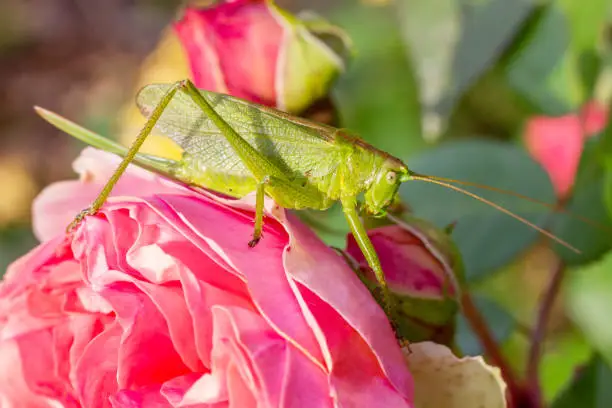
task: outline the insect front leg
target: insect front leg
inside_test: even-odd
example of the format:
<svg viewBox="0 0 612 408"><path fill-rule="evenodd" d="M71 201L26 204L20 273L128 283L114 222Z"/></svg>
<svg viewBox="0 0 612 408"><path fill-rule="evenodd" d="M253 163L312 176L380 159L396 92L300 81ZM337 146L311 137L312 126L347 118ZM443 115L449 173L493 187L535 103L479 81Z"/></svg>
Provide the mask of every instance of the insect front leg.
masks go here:
<svg viewBox="0 0 612 408"><path fill-rule="evenodd" d="M142 145L153 129L158 120L178 90L184 87L183 80L173 85L162 98L147 120L136 139L131 146L121 162L90 207L80 212L66 229L69 231L75 227L88 215L93 215L98 212L109 196L112 190L119 180L140 149Z"/></svg>
<svg viewBox="0 0 612 408"><path fill-rule="evenodd" d="M344 213L350 227L352 233L356 241L374 274L380 286L382 298L383 307L394 329L397 329L397 308L396 303L390 292L377 254L367 234L367 232L360 219L357 210L357 202L355 197L347 197L341 199Z"/></svg>

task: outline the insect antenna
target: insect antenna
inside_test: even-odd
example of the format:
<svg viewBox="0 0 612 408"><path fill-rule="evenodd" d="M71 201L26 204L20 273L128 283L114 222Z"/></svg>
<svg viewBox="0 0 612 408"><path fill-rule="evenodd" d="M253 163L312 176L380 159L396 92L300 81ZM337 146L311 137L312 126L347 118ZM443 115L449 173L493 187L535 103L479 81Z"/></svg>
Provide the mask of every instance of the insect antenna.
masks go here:
<svg viewBox="0 0 612 408"><path fill-rule="evenodd" d="M582 252L561 238L525 219L502 206L469 191L450 183L457 181L448 179L448 181L445 179L432 176L421 175L413 172L411 172L409 176L409 180L419 180L442 186L458 192L484 203L513 218L534 229L545 236L578 254ZM539 202L539 204L544 204L551 205L547 203ZM530 199L530 201L536 201L538 200ZM470 185L468 181L465 185ZM516 196L520 196L518 192Z"/></svg>
<svg viewBox="0 0 612 408"><path fill-rule="evenodd" d="M557 204L553 204L536 199L516 192L502 189L477 183L438 176L425 175L412 172L411 175L447 183L452 183L460 185L478 188L510 196L513 196L532 203L540 205L555 212L564 214L572 218L576 219L592 226L606 232L612 232L612 228L607 227L586 217L573 213Z"/></svg>

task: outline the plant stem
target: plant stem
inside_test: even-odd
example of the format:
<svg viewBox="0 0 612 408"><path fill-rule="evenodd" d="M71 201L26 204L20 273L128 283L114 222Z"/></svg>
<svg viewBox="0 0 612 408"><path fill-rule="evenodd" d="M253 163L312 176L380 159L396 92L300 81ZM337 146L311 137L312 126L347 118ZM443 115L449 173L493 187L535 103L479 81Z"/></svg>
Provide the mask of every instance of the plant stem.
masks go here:
<svg viewBox="0 0 612 408"><path fill-rule="evenodd" d="M542 406L541 389L539 379L539 368L542 352L542 344L545 340L546 332L550 316L564 277L565 267L564 263L557 257L554 266L550 276L548 284L542 295L536 319L535 326L530 339L530 346L526 368L526 378L532 400L535 406Z"/></svg>

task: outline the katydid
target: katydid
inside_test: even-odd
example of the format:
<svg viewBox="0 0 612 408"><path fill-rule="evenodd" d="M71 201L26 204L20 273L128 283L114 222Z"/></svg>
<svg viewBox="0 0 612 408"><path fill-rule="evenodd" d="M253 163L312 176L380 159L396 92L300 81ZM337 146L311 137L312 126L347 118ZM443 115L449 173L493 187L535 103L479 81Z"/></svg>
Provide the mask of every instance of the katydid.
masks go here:
<svg viewBox="0 0 612 408"><path fill-rule="evenodd" d="M569 244L500 206L451 184L445 179L421 175L413 172L399 159L374 147L347 131L296 117L275 109L254 104L231 96L198 89L188 80L170 84L156 84L145 86L137 95L137 105L148 120L129 150L48 111L36 108L41 116L59 128L96 147L122 155L124 159L90 208L77 216L75 223L87 215L96 213L108 197L112 189L131 161L191 185L198 185L236 198L256 191L255 217L253 235L247 246L254 247L261 238L264 212L264 195L268 195L283 208L325 210L339 200L351 230L380 285L384 308L393 323L394 312L393 303L378 257L359 217L357 195L364 192L364 207L367 213L383 217L387 208L396 197L400 183L411 180L421 180L441 185L461 192L489 204L531 226L556 241L571 248ZM137 153L141 145L154 128L174 140L184 151L182 160L176 161Z"/></svg>

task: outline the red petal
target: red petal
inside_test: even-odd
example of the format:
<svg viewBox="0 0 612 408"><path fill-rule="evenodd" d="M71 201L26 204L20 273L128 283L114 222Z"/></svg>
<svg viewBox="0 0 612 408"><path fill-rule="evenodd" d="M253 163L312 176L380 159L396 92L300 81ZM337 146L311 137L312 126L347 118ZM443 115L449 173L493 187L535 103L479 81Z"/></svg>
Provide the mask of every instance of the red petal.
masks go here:
<svg viewBox="0 0 612 408"><path fill-rule="evenodd" d="M274 106L276 102L276 69L279 51L283 41L283 28L265 1L235 1L221 4L211 8L195 9L187 9L184 18L174 25L188 54L195 84L201 88L223 92L258 103Z"/></svg>
<svg viewBox="0 0 612 408"><path fill-rule="evenodd" d="M596 101L591 101L584 106L581 113L583 117L585 133L586 138L593 136L598 133L602 131L605 127L607 123L608 119L608 113L605 106L603 106Z"/></svg>
<svg viewBox="0 0 612 408"><path fill-rule="evenodd" d="M535 117L528 122L525 134L525 140L527 149L534 159L539 162L549 175L558 197L565 197L569 192L573 185L583 147L583 135L579 119L575 114L559 117Z"/></svg>

